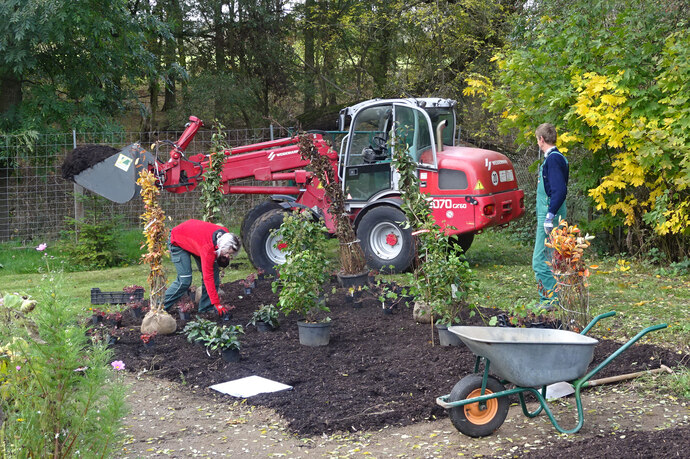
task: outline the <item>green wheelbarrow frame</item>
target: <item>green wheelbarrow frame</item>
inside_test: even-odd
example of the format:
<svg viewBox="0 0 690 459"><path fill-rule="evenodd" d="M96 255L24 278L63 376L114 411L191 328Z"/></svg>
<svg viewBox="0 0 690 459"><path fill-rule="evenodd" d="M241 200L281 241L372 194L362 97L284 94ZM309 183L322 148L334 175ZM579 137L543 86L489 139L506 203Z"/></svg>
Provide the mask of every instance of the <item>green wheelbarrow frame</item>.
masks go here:
<svg viewBox="0 0 690 459"><path fill-rule="evenodd" d="M581 377L568 382L574 387L578 418L578 424L573 429L565 429L561 427L550 410L546 400L546 385L541 386L541 388L517 386L512 389L487 392L487 386L497 379L489 376L491 361L485 356L477 355L473 375L478 375L481 361L485 362L479 395L450 402L451 394L438 397L436 403L447 410L451 411L451 418L456 428L465 434L475 437L487 436L494 432L503 422L507 413L507 401L504 407L505 412L497 425L477 426L466 428L459 426L453 414L453 409L476 403L479 411L487 410L487 401L516 394L518 395L524 415L530 418L534 418L544 411L555 428L561 433L569 434L578 432L584 424L584 415L581 397L581 390L588 386L589 380L623 352L647 333L661 329L666 328L668 324L660 324L645 328L593 369ZM530 412L526 405L524 396L526 392L534 394L540 405L535 411ZM617 313L613 311L596 316L579 334L584 335L601 319L613 316ZM500 380L501 387L507 382L514 384L509 378Z"/></svg>

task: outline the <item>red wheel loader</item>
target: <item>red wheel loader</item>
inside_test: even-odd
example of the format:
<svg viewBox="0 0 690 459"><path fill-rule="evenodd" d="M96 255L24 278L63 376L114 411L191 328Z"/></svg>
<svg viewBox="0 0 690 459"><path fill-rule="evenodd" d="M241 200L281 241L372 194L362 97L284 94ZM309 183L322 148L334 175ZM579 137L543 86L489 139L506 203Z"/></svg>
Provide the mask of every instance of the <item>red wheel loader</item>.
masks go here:
<svg viewBox="0 0 690 459"><path fill-rule="evenodd" d="M505 225L524 214L524 193L518 186L512 164L506 156L494 151L456 145L456 101L437 98L404 99L374 99L340 110L338 132L344 135L336 152L324 138L324 133L311 133L318 151L329 159L347 198L346 205L369 266L374 269L405 271L414 259L415 247L410 228L405 228L397 174L390 161L394 148L404 148L417 164L421 191L430 196L435 220L451 234L455 234L463 251L470 247L475 234L491 226ZM297 136L235 148L227 151L222 176L224 194L263 194L269 197L247 213L241 225L241 239L251 262L268 273L275 273L275 266L284 262L284 254L277 248L278 236L271 231L281 225L285 211L296 208L310 209L334 233L334 223L327 211L328 205L323 189L309 169L309 161L301 159ZM203 173L208 164L208 156L202 153L187 157L183 153L203 122L192 116L187 127L170 151L169 160L162 161L136 143L73 176L73 180L85 188L116 202L127 202L138 193L136 182L139 168L146 167L154 171L162 188L175 194L193 191L203 179ZM233 185L234 180L249 178L263 182L267 185ZM276 181L289 181L290 186L275 186Z"/></svg>

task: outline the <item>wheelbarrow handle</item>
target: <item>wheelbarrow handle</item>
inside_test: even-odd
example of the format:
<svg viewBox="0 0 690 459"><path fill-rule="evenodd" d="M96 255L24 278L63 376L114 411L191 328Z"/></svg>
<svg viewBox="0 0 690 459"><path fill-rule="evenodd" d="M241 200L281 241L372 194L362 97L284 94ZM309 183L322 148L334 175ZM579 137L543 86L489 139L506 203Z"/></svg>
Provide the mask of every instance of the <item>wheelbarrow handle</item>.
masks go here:
<svg viewBox="0 0 690 459"><path fill-rule="evenodd" d="M599 320L616 315L616 311L609 311L611 312L604 313L597 316L579 333L582 335L586 335L586 334Z"/></svg>
<svg viewBox="0 0 690 459"><path fill-rule="evenodd" d="M577 380L574 385L577 387L583 387L586 382L618 356L643 336L650 332L666 328L668 324L664 323L648 327L641 331L611 355L598 365L598 366L583 377Z"/></svg>

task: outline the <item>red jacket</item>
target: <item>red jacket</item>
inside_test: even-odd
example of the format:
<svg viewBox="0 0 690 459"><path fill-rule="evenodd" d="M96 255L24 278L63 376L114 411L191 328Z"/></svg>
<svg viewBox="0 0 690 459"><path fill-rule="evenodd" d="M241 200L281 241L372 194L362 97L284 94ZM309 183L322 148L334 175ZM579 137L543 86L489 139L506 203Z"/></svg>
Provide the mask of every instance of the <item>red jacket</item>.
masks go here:
<svg viewBox="0 0 690 459"><path fill-rule="evenodd" d="M217 307L220 303L214 279L214 265L216 258L215 250L218 248L213 241L213 234L217 231L229 232L227 228L211 223L198 220L188 220L171 229L171 236L170 240L172 244L200 257L203 280L206 290L213 305Z"/></svg>

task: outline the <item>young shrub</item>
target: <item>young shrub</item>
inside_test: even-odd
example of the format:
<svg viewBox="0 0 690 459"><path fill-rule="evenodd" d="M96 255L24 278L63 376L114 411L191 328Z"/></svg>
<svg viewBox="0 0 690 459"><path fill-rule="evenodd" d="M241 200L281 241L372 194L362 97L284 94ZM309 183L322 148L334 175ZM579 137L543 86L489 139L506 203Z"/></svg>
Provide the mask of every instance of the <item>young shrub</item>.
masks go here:
<svg viewBox="0 0 690 459"><path fill-rule="evenodd" d="M280 277L271 284L274 293L280 290L278 306L285 315L295 311L304 320L311 323L327 321L331 319L319 317L319 313L326 313L330 312L324 301L320 301L324 294L324 284L330 279L330 263L327 257L326 240L325 236L326 228L307 211L296 211L286 216L279 230L282 240L279 246L286 251L286 263L280 266Z"/></svg>
<svg viewBox="0 0 690 459"><path fill-rule="evenodd" d="M247 326L251 325L256 326L258 322L262 322L272 328L277 328L279 325L279 311L275 305L271 304L264 304L266 305L261 305L258 309L254 311L249 322Z"/></svg>
<svg viewBox="0 0 690 459"><path fill-rule="evenodd" d="M449 236L445 232L434 220L429 198L420 192L415 163L405 148L395 148L393 162L400 175L399 184L402 194L403 204L402 208L405 213L417 239L418 255L419 259L414 272L410 274L409 279L411 293L420 301L426 304L437 319L437 323L447 325L458 323L460 319L460 312L463 307L472 307L467 304L469 293L477 287L477 282L473 273L463 254L454 249ZM396 137L404 138L403 134Z"/></svg>
<svg viewBox="0 0 690 459"><path fill-rule="evenodd" d="M31 315L37 336L33 337L21 320L0 328L0 406L6 417L3 427L4 435L0 437L0 449L9 457L112 457L120 441L122 424L120 420L125 414L125 388L117 373L118 368L111 365L112 352L107 349L107 343L91 344L85 328L76 319L80 311L71 302L61 298L59 285L52 284L40 297L40 302ZM3 314L8 313L5 302Z"/></svg>
<svg viewBox="0 0 690 459"><path fill-rule="evenodd" d="M163 257L167 252L166 243L165 214L158 201L160 191L154 174L147 170L141 170L137 182L141 189L140 193L144 202L144 212L140 217L144 225L143 233L146 239L147 253L142 255L142 260L150 265L148 280L150 291L150 310L143 319L141 328L142 334L150 334L154 332L162 334L170 334L176 331L176 321L165 311L163 302L166 286L166 278L162 262Z"/></svg>

